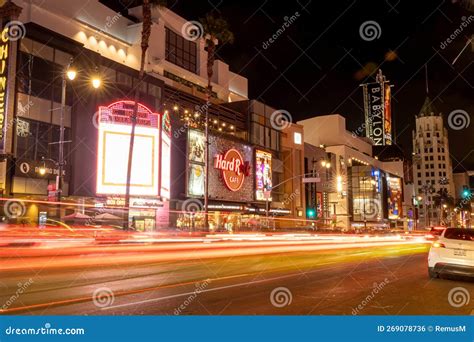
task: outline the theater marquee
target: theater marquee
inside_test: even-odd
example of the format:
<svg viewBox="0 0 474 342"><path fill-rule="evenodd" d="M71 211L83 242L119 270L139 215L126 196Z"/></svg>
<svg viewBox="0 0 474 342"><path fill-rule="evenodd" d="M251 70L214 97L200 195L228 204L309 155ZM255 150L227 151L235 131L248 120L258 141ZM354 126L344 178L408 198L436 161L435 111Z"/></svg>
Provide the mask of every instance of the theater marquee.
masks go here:
<svg viewBox="0 0 474 342"><path fill-rule="evenodd" d="M135 130L135 138L131 178L130 194L144 196L162 196L169 199L170 169L170 141L169 132L165 132L162 128L162 116L153 112L143 105L139 104L137 124ZM108 194L125 195L129 144L131 131L131 123L130 118L133 112L134 101L119 101L106 107L100 106L98 114L98 124L99 130L97 170L97 194Z"/></svg>

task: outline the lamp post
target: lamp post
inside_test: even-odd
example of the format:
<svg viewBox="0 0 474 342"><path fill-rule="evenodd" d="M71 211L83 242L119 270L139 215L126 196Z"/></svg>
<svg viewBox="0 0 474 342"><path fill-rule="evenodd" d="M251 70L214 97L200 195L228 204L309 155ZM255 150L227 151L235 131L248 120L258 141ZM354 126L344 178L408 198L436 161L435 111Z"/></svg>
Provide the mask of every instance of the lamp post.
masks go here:
<svg viewBox="0 0 474 342"><path fill-rule="evenodd" d="M56 189L57 193L56 197L58 202L60 202L63 188L63 173L65 163L64 152L64 143L67 143L64 139L64 135L65 129L64 122L66 102L66 95L67 79L72 81L76 78L77 74L76 70L73 67L73 58L71 58L68 64L63 72L61 76L62 80L61 95L60 118L60 131L59 142L57 142L59 145L59 149L58 158L57 162L51 159L58 167L58 174L56 177ZM95 89L99 88L101 84L101 81L98 75L94 75L91 79L92 85ZM42 161L46 160L44 157Z"/></svg>
<svg viewBox="0 0 474 342"><path fill-rule="evenodd" d="M58 162L57 160L58 170L58 174L56 178L56 189L57 193L56 197L58 202L62 201L61 200L61 195L63 188L63 171L65 162L64 159L64 133L65 129L64 124L65 109L66 103L66 94L67 78L72 81L76 78L77 73L72 67L73 59L71 58L65 70L62 74L62 87L61 96L60 119L60 124L59 149Z"/></svg>
<svg viewBox="0 0 474 342"><path fill-rule="evenodd" d="M421 196L417 196L416 199L416 211L414 216L415 222L415 230L419 229L418 228L419 213L420 209L420 204L422 200L422 198Z"/></svg>
<svg viewBox="0 0 474 342"><path fill-rule="evenodd" d="M325 157L323 157L318 159L313 158L312 161L312 177L319 177L319 173L316 169L315 164L316 166L319 161L321 166L321 167L325 169L325 177L326 181L328 180L329 176L329 170L331 167L331 162ZM318 182L314 183L314 196L316 207L316 213L318 212L317 209L318 204L317 193L318 193L317 188L317 183ZM313 187L311 184L311 196L313 193ZM323 222L324 220L324 213L323 215ZM321 205L322 207L322 202Z"/></svg>

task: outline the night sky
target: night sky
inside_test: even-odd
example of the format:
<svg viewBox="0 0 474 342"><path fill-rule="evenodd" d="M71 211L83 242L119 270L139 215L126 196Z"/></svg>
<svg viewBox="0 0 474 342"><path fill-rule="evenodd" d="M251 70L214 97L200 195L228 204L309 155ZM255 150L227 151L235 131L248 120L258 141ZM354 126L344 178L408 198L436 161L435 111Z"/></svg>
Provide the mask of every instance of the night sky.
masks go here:
<svg viewBox="0 0 474 342"><path fill-rule="evenodd" d="M334 113L346 116L349 130L356 130L363 122L363 101L361 83L374 81L374 74L379 66L394 86L392 90L392 110L395 128L394 134L399 145L410 155L412 148L411 136L415 120L414 115L418 114L426 96L424 64L428 64L429 86L429 95L438 111L442 112L446 121L448 114L455 110L466 111L470 122L469 126L458 130L448 128L453 166L457 171L474 170L474 53L469 46L454 65L450 64L474 32L474 13L467 10L466 0L455 3L451 0L394 0L318 1L300 0L292 1L270 0L239 1L223 0L168 1L168 7L188 20L196 20L211 11L227 19L235 36L235 44L219 47L218 56L230 65L231 70L249 78L249 98L259 100L278 109L284 109L290 111L294 122L309 117ZM363 40L358 29L366 21L374 21L380 26L379 37L372 40ZM275 41L264 48L264 44L292 15L297 18ZM458 28L463 28L451 43L442 44Z"/></svg>

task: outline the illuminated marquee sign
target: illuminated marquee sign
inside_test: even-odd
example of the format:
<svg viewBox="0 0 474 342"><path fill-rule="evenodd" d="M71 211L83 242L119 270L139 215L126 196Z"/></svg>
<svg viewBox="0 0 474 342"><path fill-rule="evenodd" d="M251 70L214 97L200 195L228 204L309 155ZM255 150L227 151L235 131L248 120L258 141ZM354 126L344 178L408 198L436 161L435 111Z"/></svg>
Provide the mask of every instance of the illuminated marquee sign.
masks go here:
<svg viewBox="0 0 474 342"><path fill-rule="evenodd" d="M380 84L376 83L366 85L366 135L374 141L374 145L384 145L384 113L383 92Z"/></svg>
<svg viewBox="0 0 474 342"><path fill-rule="evenodd" d="M243 184L245 177L249 172L249 167L248 162L244 162L243 158L239 151L235 149L230 149L224 154L217 154L214 159L214 168L222 171L222 176L226 185L228 189L232 191L236 191L240 190Z"/></svg>
<svg viewBox="0 0 474 342"><path fill-rule="evenodd" d="M168 132L162 129L164 123L161 115L154 113L142 104L138 104L137 124L135 128L135 138L131 177L130 195L138 196L161 196L169 199L170 181L170 148L171 140ZM99 137L98 141L96 194L125 195L128 157L131 129L131 117L134 107L134 101L120 101L107 106L99 107L98 117Z"/></svg>
<svg viewBox="0 0 474 342"><path fill-rule="evenodd" d="M102 123L131 125L131 118L134 108L134 101L118 101L106 107L103 106L99 107L99 125ZM141 126L159 128L160 117L159 114L153 112L142 104L138 104L137 119L137 126Z"/></svg>
<svg viewBox="0 0 474 342"><path fill-rule="evenodd" d="M5 112L6 102L6 98L8 79L8 62L9 50L8 52L9 44L9 36L8 32L9 28L8 26L2 29L0 40L0 151L4 151L5 147L5 131L6 127L5 123L6 119Z"/></svg>
<svg viewBox="0 0 474 342"><path fill-rule="evenodd" d="M376 146L392 145L391 122L391 98L390 83L385 79L380 70L376 78L377 82L365 84L363 85L364 97L366 136L370 138Z"/></svg>

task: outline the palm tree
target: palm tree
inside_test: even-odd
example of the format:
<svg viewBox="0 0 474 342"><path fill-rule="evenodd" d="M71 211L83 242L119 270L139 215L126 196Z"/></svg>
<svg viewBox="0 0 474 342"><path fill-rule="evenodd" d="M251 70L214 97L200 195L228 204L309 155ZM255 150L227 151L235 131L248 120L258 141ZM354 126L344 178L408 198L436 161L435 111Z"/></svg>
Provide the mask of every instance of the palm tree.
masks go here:
<svg viewBox="0 0 474 342"><path fill-rule="evenodd" d="M439 208L440 215L439 216L439 220L440 224L442 224L444 219L443 216L444 205L450 207L454 206L454 197L450 196L446 188L440 188L435 196L433 196L434 205ZM448 221L444 223L448 224Z"/></svg>
<svg viewBox="0 0 474 342"><path fill-rule="evenodd" d="M458 227L463 226L463 221L462 219L465 214L463 213L468 212L467 216L466 225L465 227L470 227L470 219L469 219L471 215L471 203L469 198L468 200L464 198L463 199L459 199L456 201L455 214L454 216L455 220L455 226ZM457 221L457 211L459 211L461 216L461 221Z"/></svg>
<svg viewBox="0 0 474 342"><path fill-rule="evenodd" d="M138 83L135 89L134 100L134 107L131 119L131 134L130 138L128 159L125 198L125 208L129 209L130 197L130 189L133 154L135 135L135 131L140 93L141 86L145 75L145 66L146 52L148 48L151 31L152 22L151 11L153 7L161 7L166 6L166 0L143 0L142 7L142 12L143 18L141 38L141 52L140 67L138 79ZM128 228L128 216L124 223L124 228Z"/></svg>
<svg viewBox="0 0 474 342"><path fill-rule="evenodd" d="M208 215L209 185L209 132L208 128L209 118L209 114L208 110L212 93L212 86L211 82L213 74L213 69L217 44L233 43L234 39L234 34L230 31L228 23L224 18L215 18L212 14L208 14L205 18L201 18L200 22L203 28L203 32L207 50L207 74L208 82L206 95L205 130L205 137L206 141L205 148L205 194L204 199L205 221L204 225L206 230L209 228Z"/></svg>

